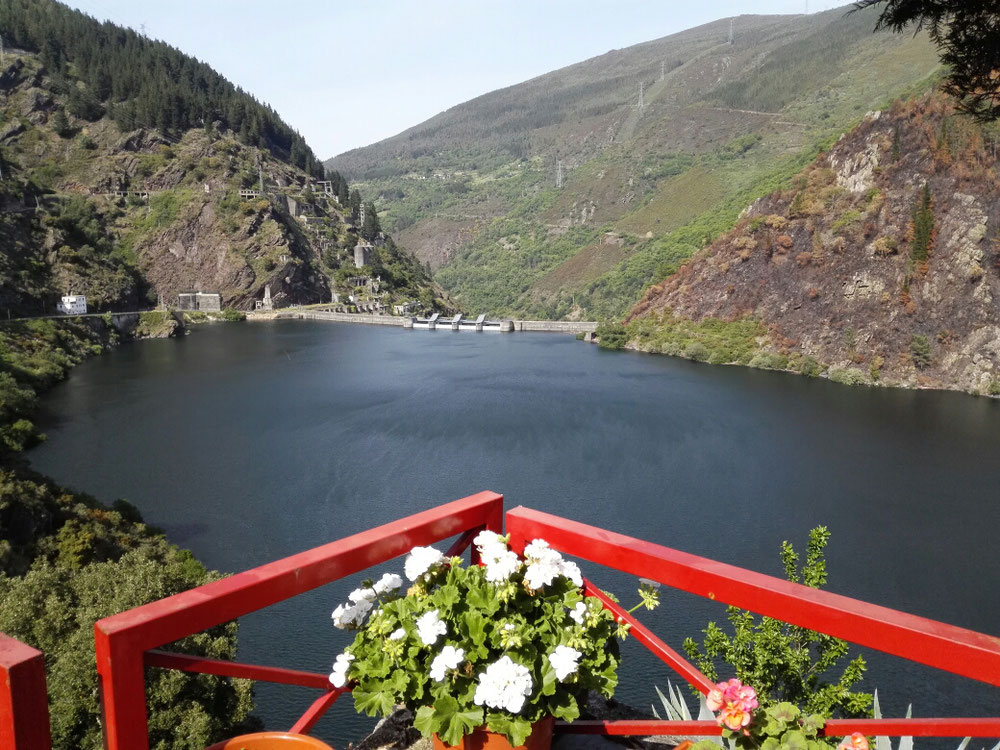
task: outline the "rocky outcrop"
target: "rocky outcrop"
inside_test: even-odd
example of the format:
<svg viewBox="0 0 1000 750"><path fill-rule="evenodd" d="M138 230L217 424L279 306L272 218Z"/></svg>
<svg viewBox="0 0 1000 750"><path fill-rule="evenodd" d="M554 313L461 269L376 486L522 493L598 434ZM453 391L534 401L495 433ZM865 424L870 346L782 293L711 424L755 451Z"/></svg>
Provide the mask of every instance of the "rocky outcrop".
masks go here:
<svg viewBox="0 0 1000 750"><path fill-rule="evenodd" d="M791 187L757 202L746 212L735 229L712 244L664 282L651 288L630 314L630 321L664 309L691 320L756 318L768 328L764 349L775 353L809 355L831 370L858 370L866 381L917 387L950 388L982 393L1000 392L1000 274L997 269L1000 195L995 137L953 111L945 97L936 95L897 105L888 113L873 113L796 178ZM933 227L925 258L914 219L927 187Z"/></svg>

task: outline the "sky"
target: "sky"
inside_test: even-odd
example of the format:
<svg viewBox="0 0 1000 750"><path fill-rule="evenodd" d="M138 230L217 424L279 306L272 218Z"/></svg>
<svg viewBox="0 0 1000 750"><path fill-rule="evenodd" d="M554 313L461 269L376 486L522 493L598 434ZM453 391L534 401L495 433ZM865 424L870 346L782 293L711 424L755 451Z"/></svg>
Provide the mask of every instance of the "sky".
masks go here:
<svg viewBox="0 0 1000 750"><path fill-rule="evenodd" d="M109 20L163 41L211 65L226 78L269 105L304 136L321 160L387 138L461 102L612 50L655 39L705 23L742 14L784 14L820 11L848 4L846 0L562 0L292 0L282 4L269 0L69 0L69 4L101 20Z"/></svg>

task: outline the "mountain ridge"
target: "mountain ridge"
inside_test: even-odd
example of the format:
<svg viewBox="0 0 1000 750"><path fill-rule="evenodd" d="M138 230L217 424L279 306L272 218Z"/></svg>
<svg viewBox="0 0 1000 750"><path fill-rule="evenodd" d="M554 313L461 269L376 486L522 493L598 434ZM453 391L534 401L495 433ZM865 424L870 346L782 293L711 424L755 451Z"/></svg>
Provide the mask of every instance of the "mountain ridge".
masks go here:
<svg viewBox="0 0 1000 750"><path fill-rule="evenodd" d="M838 9L808 16L743 16L735 19L733 43L728 41L729 19L602 55L468 101L378 144L343 154L326 163L354 177L364 193L375 196L386 225L402 244L435 269L435 278L466 307L502 314L574 319L624 316L645 287L662 279L707 241L730 228L745 205L774 189L774 180L788 180L821 149L872 110L924 80L938 68L937 56L927 38L872 33L874 12L849 14ZM457 137L457 147L446 144L444 134ZM645 107L637 108L641 82Z"/></svg>

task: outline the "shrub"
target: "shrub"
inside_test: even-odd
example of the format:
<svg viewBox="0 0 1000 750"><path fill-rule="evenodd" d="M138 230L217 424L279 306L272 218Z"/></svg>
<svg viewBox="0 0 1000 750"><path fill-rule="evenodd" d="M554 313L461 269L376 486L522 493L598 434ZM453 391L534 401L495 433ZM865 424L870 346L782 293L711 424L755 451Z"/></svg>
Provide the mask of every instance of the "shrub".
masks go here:
<svg viewBox="0 0 1000 750"><path fill-rule="evenodd" d="M883 257L896 254L898 247L898 243L896 239L892 237L887 237L883 236L876 239L873 244L873 250L876 256Z"/></svg>
<svg viewBox="0 0 1000 750"><path fill-rule="evenodd" d="M862 371L856 368L831 368L828 373L828 376L831 381L846 385L863 385L868 383L866 376Z"/></svg>
<svg viewBox="0 0 1000 750"><path fill-rule="evenodd" d="M236 322L244 320L246 317L244 312L228 307L222 312L222 319L228 322Z"/></svg>
<svg viewBox="0 0 1000 750"><path fill-rule="evenodd" d="M608 322L600 324L595 332L600 347L608 349L617 350L624 349L628 339L627 331L624 325L616 322Z"/></svg>
<svg viewBox="0 0 1000 750"><path fill-rule="evenodd" d="M816 377L820 375L822 371L822 367L818 361L813 357L809 355L805 355L798 360L797 365L798 372L809 377Z"/></svg>
<svg viewBox="0 0 1000 750"><path fill-rule="evenodd" d="M702 648L689 637L684 642L685 651L707 677L714 682L719 680L718 661L727 664L726 676L733 674L744 683L753 685L763 708L786 701L801 707L804 712L856 718L870 716L871 695L850 690L862 678L866 668L865 660L859 655L848 664L833 684L824 680L847 654L849 647L845 641L766 617L758 622L752 613L729 606L726 614L734 632L729 636L713 622L708 623ZM787 580L820 589L827 581L824 550L831 534L821 525L810 532L805 563L800 573L798 567L799 558L789 541L782 542L781 559Z"/></svg>
<svg viewBox="0 0 1000 750"><path fill-rule="evenodd" d="M710 356L710 352L706 346L700 342L695 341L687 345L684 350L684 356L690 359L703 362L708 360Z"/></svg>

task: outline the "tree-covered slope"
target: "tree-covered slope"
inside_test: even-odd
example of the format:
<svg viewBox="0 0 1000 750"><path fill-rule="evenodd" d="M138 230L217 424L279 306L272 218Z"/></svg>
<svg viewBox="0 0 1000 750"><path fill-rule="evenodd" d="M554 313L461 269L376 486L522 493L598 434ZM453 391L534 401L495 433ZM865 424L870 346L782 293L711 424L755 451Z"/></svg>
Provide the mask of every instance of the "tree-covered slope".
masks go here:
<svg viewBox="0 0 1000 750"><path fill-rule="evenodd" d="M308 174L265 148L250 145L219 121L181 131L154 127L126 128L106 114L91 120L74 113L73 92L86 90L76 85L67 90L60 76L52 74L39 55L8 50L6 66L0 73L0 203L3 232L0 236L0 314L24 315L51 314L60 294L86 294L91 310L134 310L176 301L177 293L194 289L221 293L224 305L251 310L268 285L278 306L329 301L334 291L348 292L346 279L360 274L381 275L389 302L419 300L431 308L440 296L422 265L378 233L376 212L367 211L368 227L360 226L360 196L353 202L346 180L334 177L336 187L330 195ZM354 269L353 247L365 234L378 242L369 269Z"/></svg>
<svg viewBox="0 0 1000 750"><path fill-rule="evenodd" d="M217 122L221 129L235 132L243 144L260 147L320 180L324 171L303 137L283 122L276 112L232 84L207 65L174 48L108 22L103 23L53 0L6 0L0 6L0 28L6 45L38 54L54 86L67 96L68 112L87 121L95 121L107 112L125 132L140 128L158 128L162 134L177 136L188 130Z"/></svg>
<svg viewBox="0 0 1000 750"><path fill-rule="evenodd" d="M824 147L872 110L925 80L939 67L934 49L925 37L872 32L878 14L872 11L847 15L846 8L808 16L745 16L727 19L598 57L464 103L386 141L340 155L329 162L377 200L385 224L403 245L436 268L435 277L467 310L552 317L599 318L623 315L647 286L672 273L683 260L730 227L749 203L786 182Z"/></svg>

